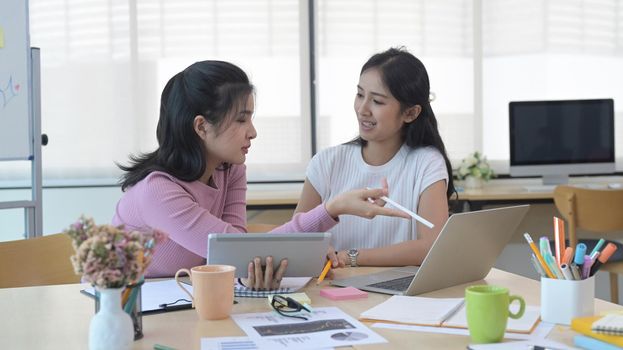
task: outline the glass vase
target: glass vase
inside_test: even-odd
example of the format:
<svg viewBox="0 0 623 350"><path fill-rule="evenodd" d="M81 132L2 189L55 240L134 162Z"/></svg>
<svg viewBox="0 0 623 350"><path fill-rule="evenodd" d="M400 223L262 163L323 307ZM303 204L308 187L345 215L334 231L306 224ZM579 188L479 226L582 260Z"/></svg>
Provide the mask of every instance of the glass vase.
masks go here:
<svg viewBox="0 0 623 350"><path fill-rule="evenodd" d="M93 350L116 349L123 350L132 348L134 336L134 330L133 323L129 314L122 310L121 295L124 288L104 288L96 287L97 294L99 298L99 310L93 317L90 324L89 335L89 349Z"/></svg>

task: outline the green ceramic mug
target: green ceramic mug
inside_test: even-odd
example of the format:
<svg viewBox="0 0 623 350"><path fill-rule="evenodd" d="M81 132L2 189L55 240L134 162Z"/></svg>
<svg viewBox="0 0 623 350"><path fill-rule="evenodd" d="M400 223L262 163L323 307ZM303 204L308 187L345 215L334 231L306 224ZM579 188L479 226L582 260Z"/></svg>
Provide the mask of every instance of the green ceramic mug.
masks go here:
<svg viewBox="0 0 623 350"><path fill-rule="evenodd" d="M507 288L488 285L477 285L466 288L465 295L467 321L470 334L473 342L478 343L491 343L500 342L503 338L506 328L508 317L515 319L521 318L525 310L525 303L522 297L514 295L509 295L509 291ZM515 300L519 301L520 307L518 313L513 313L509 310L509 306Z"/></svg>

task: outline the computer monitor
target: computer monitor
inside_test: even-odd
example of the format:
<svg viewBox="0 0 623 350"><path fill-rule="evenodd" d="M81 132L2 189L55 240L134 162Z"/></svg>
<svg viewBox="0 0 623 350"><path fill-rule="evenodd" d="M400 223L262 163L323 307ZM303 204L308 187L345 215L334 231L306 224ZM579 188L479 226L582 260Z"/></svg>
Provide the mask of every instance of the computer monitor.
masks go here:
<svg viewBox="0 0 623 350"><path fill-rule="evenodd" d="M614 108L614 99L594 99L590 100L518 101L509 103L510 157L510 176L542 176L544 185L567 183L569 175L582 174L596 174L611 173L615 171Z"/></svg>

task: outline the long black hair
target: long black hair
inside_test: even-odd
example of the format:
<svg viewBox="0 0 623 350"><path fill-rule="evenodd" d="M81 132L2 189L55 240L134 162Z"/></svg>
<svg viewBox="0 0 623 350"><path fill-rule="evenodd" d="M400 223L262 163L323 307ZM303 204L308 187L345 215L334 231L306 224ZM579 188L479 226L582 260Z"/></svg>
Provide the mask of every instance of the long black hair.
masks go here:
<svg viewBox="0 0 623 350"><path fill-rule="evenodd" d="M391 48L383 52L373 55L362 67L360 75L370 69L374 68L379 70L383 83L400 103L402 112L416 105L420 105L422 109L420 114L412 123L405 123L402 129L402 137L407 145L412 148L431 146L437 149L444 158L448 174L447 196L449 200L456 191L453 184L453 176L452 167L446 152L444 144L438 130L437 120L430 104L430 89L429 78L425 67L421 61L403 48ZM365 146L367 141L359 137L351 142Z"/></svg>
<svg viewBox="0 0 623 350"><path fill-rule="evenodd" d="M204 174L206 166L206 152L201 139L194 129L194 118L200 115L218 130L230 122L227 117L233 109L241 107L254 90L245 72L238 67L228 62L207 60L194 63L171 78L162 91L160 107L160 114L156 132L159 147L154 152L130 156L130 165L116 164L125 172L120 179L123 191L137 183L154 171L163 171L183 181L195 181Z"/></svg>

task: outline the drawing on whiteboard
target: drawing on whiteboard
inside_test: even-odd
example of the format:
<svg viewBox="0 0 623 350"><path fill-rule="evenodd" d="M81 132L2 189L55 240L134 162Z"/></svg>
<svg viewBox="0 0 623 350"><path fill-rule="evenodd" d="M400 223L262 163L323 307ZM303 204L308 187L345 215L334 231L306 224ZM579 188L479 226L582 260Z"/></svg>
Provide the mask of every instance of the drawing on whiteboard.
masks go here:
<svg viewBox="0 0 623 350"><path fill-rule="evenodd" d="M16 96L18 95L20 87L20 84L15 84L14 85L12 76L10 76L8 81L7 83L4 87L0 86L0 95L2 98L2 108L6 107L9 102Z"/></svg>

